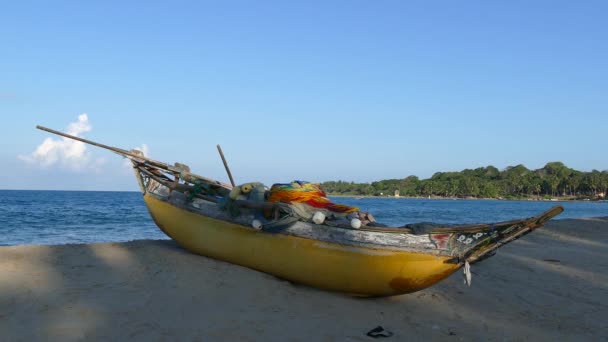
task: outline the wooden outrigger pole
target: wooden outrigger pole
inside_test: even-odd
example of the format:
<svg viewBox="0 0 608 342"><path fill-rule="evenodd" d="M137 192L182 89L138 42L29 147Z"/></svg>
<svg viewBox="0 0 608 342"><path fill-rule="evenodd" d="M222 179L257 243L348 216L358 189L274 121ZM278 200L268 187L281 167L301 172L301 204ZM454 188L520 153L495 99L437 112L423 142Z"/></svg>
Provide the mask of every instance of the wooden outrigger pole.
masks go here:
<svg viewBox="0 0 608 342"><path fill-rule="evenodd" d="M180 167L174 166L145 157L123 149L110 146L68 134L42 126L38 125L35 128L51 133L88 144L109 150L132 160L138 163L145 164L155 168L165 170L174 173L179 173L183 179L193 182L196 179L225 188L230 190L233 186L189 172Z"/></svg>

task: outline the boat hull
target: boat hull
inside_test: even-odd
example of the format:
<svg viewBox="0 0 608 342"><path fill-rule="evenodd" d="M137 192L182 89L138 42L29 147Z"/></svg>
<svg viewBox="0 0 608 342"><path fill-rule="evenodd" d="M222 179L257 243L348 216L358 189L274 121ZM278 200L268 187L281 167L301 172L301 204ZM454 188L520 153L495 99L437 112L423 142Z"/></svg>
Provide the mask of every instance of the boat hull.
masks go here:
<svg viewBox="0 0 608 342"><path fill-rule="evenodd" d="M219 220L188 211L161 200L147 193L143 198L156 224L172 239L191 252L258 270L291 281L323 289L361 296L388 296L413 292L430 286L444 279L456 271L461 266L451 263L444 263L449 257L403 251L357 247L280 234L275 234L256 230L233 223Z"/></svg>

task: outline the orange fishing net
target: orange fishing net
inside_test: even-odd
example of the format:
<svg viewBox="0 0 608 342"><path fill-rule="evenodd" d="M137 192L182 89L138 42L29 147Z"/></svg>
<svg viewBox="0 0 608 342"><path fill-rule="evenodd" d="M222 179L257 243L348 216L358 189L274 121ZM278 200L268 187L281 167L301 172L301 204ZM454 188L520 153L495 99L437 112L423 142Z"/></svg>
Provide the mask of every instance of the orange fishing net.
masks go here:
<svg viewBox="0 0 608 342"><path fill-rule="evenodd" d="M271 187L268 201L271 202L296 203L305 203L315 208L326 209L338 213L349 213L358 212L359 208L333 203L327 198L325 192L321 189L319 184L299 181L295 181L288 184L275 184Z"/></svg>

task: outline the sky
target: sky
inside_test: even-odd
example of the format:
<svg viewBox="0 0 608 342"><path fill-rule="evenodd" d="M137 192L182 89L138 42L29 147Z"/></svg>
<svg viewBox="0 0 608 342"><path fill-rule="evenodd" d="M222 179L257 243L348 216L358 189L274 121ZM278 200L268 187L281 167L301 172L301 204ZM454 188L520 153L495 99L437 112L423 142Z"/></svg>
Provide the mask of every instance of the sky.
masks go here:
<svg viewBox="0 0 608 342"><path fill-rule="evenodd" d="M0 6L0 164L0 189L105 190L137 190L137 183L122 157L92 146L69 142L34 128L38 124L125 149L139 148L158 161L187 163L196 174L229 182L215 146L220 143L237 183L260 181L268 185L297 179L318 182L333 180L366 182L414 175L425 179L440 171L454 171L491 165L500 169L520 163L533 170L556 160L580 171L607 170L608 90L608 2L596 1L349 1L52 1L8 1Z"/></svg>

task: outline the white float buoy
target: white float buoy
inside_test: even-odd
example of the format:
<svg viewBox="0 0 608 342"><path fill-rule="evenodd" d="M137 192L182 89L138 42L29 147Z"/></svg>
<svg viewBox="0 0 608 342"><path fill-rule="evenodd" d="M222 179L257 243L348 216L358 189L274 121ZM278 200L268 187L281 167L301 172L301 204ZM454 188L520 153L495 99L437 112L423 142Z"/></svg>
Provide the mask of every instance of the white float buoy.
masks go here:
<svg viewBox="0 0 608 342"><path fill-rule="evenodd" d="M251 224L253 228L258 229L258 230L262 228L262 222L260 220L256 219L254 219Z"/></svg>
<svg viewBox="0 0 608 342"><path fill-rule="evenodd" d="M355 229L359 229L361 227L362 223L360 219L355 218L353 219L352 219L350 223L351 223L351 227Z"/></svg>
<svg viewBox="0 0 608 342"><path fill-rule="evenodd" d="M312 218L312 221L316 224L322 224L324 221L326 217L324 213L319 211L315 212Z"/></svg>

